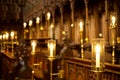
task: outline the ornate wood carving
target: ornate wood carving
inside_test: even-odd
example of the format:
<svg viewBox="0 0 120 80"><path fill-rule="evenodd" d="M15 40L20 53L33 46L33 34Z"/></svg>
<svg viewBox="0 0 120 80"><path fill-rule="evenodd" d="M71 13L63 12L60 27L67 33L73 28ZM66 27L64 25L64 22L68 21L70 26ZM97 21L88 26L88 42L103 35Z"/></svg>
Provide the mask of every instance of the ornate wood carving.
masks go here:
<svg viewBox="0 0 120 80"><path fill-rule="evenodd" d="M91 71L91 60L79 59L81 58L77 59L79 58L75 59L69 58L65 58L65 70L66 74L65 77L66 75L65 79L68 80L96 80L98 78L101 80L119 80L120 79L119 75L120 77L120 66L118 65L113 65L109 63L104 64L106 65L105 71L104 72L99 74ZM72 79L73 78L75 79Z"/></svg>

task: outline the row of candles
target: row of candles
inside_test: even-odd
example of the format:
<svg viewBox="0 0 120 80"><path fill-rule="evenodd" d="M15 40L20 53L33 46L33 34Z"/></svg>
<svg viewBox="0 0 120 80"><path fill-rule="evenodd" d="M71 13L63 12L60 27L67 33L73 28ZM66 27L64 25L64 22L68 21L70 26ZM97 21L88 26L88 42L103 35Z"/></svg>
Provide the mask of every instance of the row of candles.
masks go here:
<svg viewBox="0 0 120 80"><path fill-rule="evenodd" d="M95 72L103 72L105 67L104 63L105 57L105 42L103 38L95 38L94 40L93 38L92 47L92 54L91 59L92 65L91 70ZM50 80L52 80L52 73L53 75L52 70L52 61L55 59L56 55L56 51L55 53L56 49L56 40L51 39L49 40L48 41L48 51L49 55L48 58L51 62L51 75ZM79 27L80 25L80 36L81 40L80 41L81 45L81 49L84 49L83 48L83 22L80 22ZM112 23L111 21L111 25L112 27L110 28L114 29L116 24L116 20L115 16L112 16L111 19ZM34 56L36 45L36 41L34 40L30 41L33 43L31 43L32 47L32 53ZM80 50L82 51L81 54L82 56L81 57L83 58L83 54L84 56L83 51L84 50ZM52 26L50 30L51 32L51 38L52 36ZM114 43L116 41L112 41L114 45Z"/></svg>
<svg viewBox="0 0 120 80"><path fill-rule="evenodd" d="M92 64L93 68L91 68L97 70L101 70L103 69L99 69L97 68L102 68L103 67L104 69L104 56L105 58L104 54L105 56L104 51L104 40L99 38L100 39L97 38L96 40L95 38L92 44ZM56 49L56 40L48 40L48 51L49 55L48 58L51 62L52 61L54 60L56 56L56 51L55 53ZM32 40L31 42L32 50L32 55L34 55L36 51L35 49L37 44L37 41L36 40Z"/></svg>
<svg viewBox="0 0 120 80"><path fill-rule="evenodd" d="M51 27L48 27L48 36L49 38L53 38L53 28L54 28L53 24L50 25L49 21L50 22L51 13L49 12L47 12L47 13L46 17L47 15L46 20L48 21L47 26L49 26ZM27 24L26 22L23 23L24 31L24 37L26 34L26 32L25 32L27 29L26 30ZM36 24L39 25L41 20L41 18L40 17L36 17ZM33 21L31 20L29 20L28 25L30 28L29 28L30 30L33 24ZM44 29L42 25L39 29L42 31ZM29 30L30 34L29 35L31 36L31 32ZM29 38L31 39L31 37Z"/></svg>
<svg viewBox="0 0 120 80"><path fill-rule="evenodd" d="M16 39L17 37L16 35L15 37L15 32L13 31L11 31L10 34L7 32L4 33L0 35L0 40L9 40L9 34L11 38L12 41L12 39Z"/></svg>
<svg viewBox="0 0 120 80"><path fill-rule="evenodd" d="M1 48L1 52L5 52L6 50L7 54L9 52L8 48L8 44L11 44L11 53L13 54L11 54L13 58L14 54L13 51L14 53L14 44L18 44L17 41L17 33L15 31L11 31L10 33L6 31L7 32L2 32L4 33L0 35L0 40ZM15 41L14 42L14 40L15 40ZM14 43L15 42L17 43Z"/></svg>

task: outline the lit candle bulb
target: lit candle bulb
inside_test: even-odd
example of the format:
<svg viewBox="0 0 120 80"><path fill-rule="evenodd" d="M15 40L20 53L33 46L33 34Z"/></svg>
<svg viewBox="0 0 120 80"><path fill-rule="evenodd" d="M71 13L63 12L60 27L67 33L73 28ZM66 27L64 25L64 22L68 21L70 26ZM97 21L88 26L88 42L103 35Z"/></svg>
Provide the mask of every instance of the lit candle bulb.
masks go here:
<svg viewBox="0 0 120 80"><path fill-rule="evenodd" d="M32 41L32 54L34 54L35 53L36 41Z"/></svg>
<svg viewBox="0 0 120 80"><path fill-rule="evenodd" d="M50 49L50 57L54 57L53 56L54 45L52 44L49 45Z"/></svg>
<svg viewBox="0 0 120 80"><path fill-rule="evenodd" d="M13 41L14 37L14 32L12 31L10 35L11 35L11 38Z"/></svg>
<svg viewBox="0 0 120 80"><path fill-rule="evenodd" d="M39 24L40 20L40 18L38 16L36 19L36 23Z"/></svg>
<svg viewBox="0 0 120 80"><path fill-rule="evenodd" d="M96 49L96 67L100 67L100 45L97 44L96 47L95 51Z"/></svg>
<svg viewBox="0 0 120 80"><path fill-rule="evenodd" d="M116 19L115 16L112 16L111 20L112 18L112 25L115 26Z"/></svg>
<svg viewBox="0 0 120 80"><path fill-rule="evenodd" d="M6 31L6 40L8 40L9 36L9 35Z"/></svg>
<svg viewBox="0 0 120 80"><path fill-rule="evenodd" d="M2 40L2 35L0 35L0 40Z"/></svg>
<svg viewBox="0 0 120 80"><path fill-rule="evenodd" d="M80 32L84 31L83 30L83 23L82 20L79 24L80 28Z"/></svg>

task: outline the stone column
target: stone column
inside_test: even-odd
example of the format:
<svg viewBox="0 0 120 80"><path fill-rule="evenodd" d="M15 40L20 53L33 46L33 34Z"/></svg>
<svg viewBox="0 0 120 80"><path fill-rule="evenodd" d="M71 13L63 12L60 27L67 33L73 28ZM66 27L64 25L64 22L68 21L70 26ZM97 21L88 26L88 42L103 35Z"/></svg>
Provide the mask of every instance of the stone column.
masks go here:
<svg viewBox="0 0 120 80"><path fill-rule="evenodd" d="M53 33L52 36L53 34L53 39L55 39L55 11L53 7L52 14L52 21L53 29Z"/></svg>
<svg viewBox="0 0 120 80"><path fill-rule="evenodd" d="M88 0L84 0L85 4L86 17L85 23L85 27L86 31L85 29L86 33L85 40L87 42L89 42L89 33L88 20Z"/></svg>
<svg viewBox="0 0 120 80"><path fill-rule="evenodd" d="M71 40L73 40L74 42L75 37L74 39L75 35L75 31L74 20L74 0L70 0L71 13L71 23L70 32L70 36Z"/></svg>
<svg viewBox="0 0 120 80"><path fill-rule="evenodd" d="M55 39L55 12L56 2L53 2L52 5L52 21L53 29L53 33L52 36L53 34L53 39Z"/></svg>
<svg viewBox="0 0 120 80"><path fill-rule="evenodd" d="M60 23L61 21L60 28L60 41L58 42L61 42L62 38L62 31L64 30L63 23L63 6L61 1L60 10L61 16Z"/></svg>
<svg viewBox="0 0 120 80"><path fill-rule="evenodd" d="M104 35L107 35L106 40L108 44L109 42L109 32L108 19L108 4L107 0L105 0L105 12L106 24L106 34Z"/></svg>

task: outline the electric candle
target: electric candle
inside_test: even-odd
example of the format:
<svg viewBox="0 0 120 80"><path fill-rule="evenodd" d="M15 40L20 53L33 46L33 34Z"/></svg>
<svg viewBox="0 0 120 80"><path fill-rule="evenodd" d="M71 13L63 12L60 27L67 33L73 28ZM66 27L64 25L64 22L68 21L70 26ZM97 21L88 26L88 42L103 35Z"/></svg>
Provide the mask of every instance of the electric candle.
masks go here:
<svg viewBox="0 0 120 80"><path fill-rule="evenodd" d="M29 26L31 27L33 22L31 21L33 20L29 20Z"/></svg>
<svg viewBox="0 0 120 80"><path fill-rule="evenodd" d="M32 52L34 53L35 52L36 42L34 41L32 41Z"/></svg>
<svg viewBox="0 0 120 80"><path fill-rule="evenodd" d="M39 24L40 20L40 18L38 16L36 19L36 23Z"/></svg>
<svg viewBox="0 0 120 80"><path fill-rule="evenodd" d="M100 67L100 45L98 43L96 46L96 50L95 48L96 52L96 67Z"/></svg>
<svg viewBox="0 0 120 80"><path fill-rule="evenodd" d="M51 15L49 11L47 14L47 20L50 20L50 17Z"/></svg>
<svg viewBox="0 0 120 80"><path fill-rule="evenodd" d="M79 24L80 28L80 32L84 31L83 30L83 22L80 22Z"/></svg>
<svg viewBox="0 0 120 80"><path fill-rule="evenodd" d="M54 45L52 44L49 45L50 49L50 57L53 57Z"/></svg>
<svg viewBox="0 0 120 80"><path fill-rule="evenodd" d="M11 35L11 39L14 39L14 32L12 30Z"/></svg>
<svg viewBox="0 0 120 80"><path fill-rule="evenodd" d="M6 40L8 40L9 36L9 35L6 31Z"/></svg>
<svg viewBox="0 0 120 80"><path fill-rule="evenodd" d="M26 28L27 24L25 21L23 24L24 28Z"/></svg>
<svg viewBox="0 0 120 80"><path fill-rule="evenodd" d="M115 16L112 16L111 20L112 18L112 24L114 27L116 20Z"/></svg>

